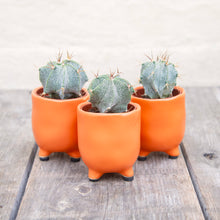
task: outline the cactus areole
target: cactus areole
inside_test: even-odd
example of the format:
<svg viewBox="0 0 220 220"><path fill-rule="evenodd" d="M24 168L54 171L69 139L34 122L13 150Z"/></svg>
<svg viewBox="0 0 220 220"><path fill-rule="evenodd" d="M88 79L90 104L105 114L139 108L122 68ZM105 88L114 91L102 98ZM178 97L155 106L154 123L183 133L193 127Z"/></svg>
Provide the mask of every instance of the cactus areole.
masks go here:
<svg viewBox="0 0 220 220"><path fill-rule="evenodd" d="M41 67L39 70L39 77L43 87L43 95L49 98L59 99L63 99L76 98L81 96L81 91L83 86L88 80L88 78L85 72L79 64L71 59L71 57L67 52L67 59L62 61L61 60L62 55L60 54L59 53L57 61L53 61L49 62L46 66Z"/></svg>
<svg viewBox="0 0 220 220"><path fill-rule="evenodd" d="M157 99L166 98L172 96L172 93L173 89L176 85L176 80L178 76L178 73L176 69L174 64L168 62L168 56L166 55L162 55L161 57L157 57L157 60L150 59L151 61L142 64L140 79L140 83L144 86L145 93L143 97L153 99Z"/></svg>
<svg viewBox="0 0 220 220"><path fill-rule="evenodd" d="M133 88L128 81L119 77L119 73L115 74L114 73L109 75L109 74L97 76L96 77L91 83L89 86L88 91L90 95L90 101L93 109L96 109L96 112L105 113L117 113L124 112L128 111L128 105L131 99L131 95L135 92Z"/></svg>

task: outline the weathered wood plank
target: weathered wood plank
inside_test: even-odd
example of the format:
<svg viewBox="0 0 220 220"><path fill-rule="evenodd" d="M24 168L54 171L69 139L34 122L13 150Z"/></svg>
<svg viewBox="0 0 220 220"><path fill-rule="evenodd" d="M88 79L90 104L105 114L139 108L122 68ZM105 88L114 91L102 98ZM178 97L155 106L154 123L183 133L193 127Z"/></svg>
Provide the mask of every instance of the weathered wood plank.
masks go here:
<svg viewBox="0 0 220 220"><path fill-rule="evenodd" d="M186 102L187 116L186 131L183 143L183 149L185 152L186 161L194 183L204 214L207 219L220 219L220 88L186 88Z"/></svg>
<svg viewBox="0 0 220 220"><path fill-rule="evenodd" d="M115 174L105 174L100 181L95 183L87 181L87 169L83 162L75 163L71 163L68 156L62 153L53 153L48 162L42 162L36 157L23 200L21 204L17 219L90 219L148 219L204 219L182 155L176 160L169 160L167 155L160 153L154 153L149 155L148 160L143 162L137 161L134 167L135 173L135 178L133 182L124 182L121 177Z"/></svg>
<svg viewBox="0 0 220 220"><path fill-rule="evenodd" d="M26 176L25 171L29 171L26 169L30 158L31 153L33 154L34 139L32 135L31 122L31 97L30 92L26 91L13 91L1 90L0 93L0 219L8 219L16 214L17 209L20 201L19 200L22 193L22 188L21 183ZM13 209L14 213L11 213Z"/></svg>

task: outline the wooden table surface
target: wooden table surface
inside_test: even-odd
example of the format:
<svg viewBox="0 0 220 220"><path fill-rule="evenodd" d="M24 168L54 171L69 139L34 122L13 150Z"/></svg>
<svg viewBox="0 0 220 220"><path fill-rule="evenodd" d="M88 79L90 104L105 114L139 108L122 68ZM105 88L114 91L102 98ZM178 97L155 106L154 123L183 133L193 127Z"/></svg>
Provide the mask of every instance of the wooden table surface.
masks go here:
<svg viewBox="0 0 220 220"><path fill-rule="evenodd" d="M38 157L38 150L33 137L31 126L31 91L1 90L0 95L0 219L26 219L105 219L135 219L139 220L144 219L220 219L220 97L220 88L200 88L186 88L186 109L187 115L185 136L180 146L181 154L177 160L170 160L165 153L151 153L146 161L137 161L134 167L135 177L133 182L125 182L118 174L105 174L99 182L90 182L87 178L87 168L82 160L78 163L71 162L67 154L61 153L53 153L48 162L41 162Z"/></svg>

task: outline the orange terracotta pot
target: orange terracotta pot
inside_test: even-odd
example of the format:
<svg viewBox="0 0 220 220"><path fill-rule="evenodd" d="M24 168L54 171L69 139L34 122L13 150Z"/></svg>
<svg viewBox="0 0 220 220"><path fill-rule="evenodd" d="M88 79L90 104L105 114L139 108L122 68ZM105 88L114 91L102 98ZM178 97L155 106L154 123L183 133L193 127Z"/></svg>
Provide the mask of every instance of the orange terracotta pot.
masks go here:
<svg viewBox="0 0 220 220"><path fill-rule="evenodd" d="M77 106L81 103L87 101L89 98L88 92L84 89L82 90L83 96L79 98L69 99L63 100L46 98L39 95L43 92L43 87L39 87L32 91L32 126L34 137L36 142L39 147L39 155L40 159L45 161L49 159L49 155L54 152L64 152L68 154L71 158L71 160L76 162L80 160L80 154L78 149L77 128Z"/></svg>
<svg viewBox="0 0 220 220"><path fill-rule="evenodd" d="M176 86L173 91L173 97L162 99L152 99L140 98L144 94L144 90L142 86L135 88L136 95L132 94L132 101L139 104L141 107L141 149L139 155L139 160L145 160L147 155L151 152L156 151L161 151L167 153L171 159L177 158L179 154L179 145L183 138L185 130L185 92L183 88Z"/></svg>
<svg viewBox="0 0 220 220"><path fill-rule="evenodd" d="M89 169L88 174L89 180L96 181L105 173L120 173L125 181L132 181L134 173L132 167L138 156L140 149L140 106L134 103L130 103L129 106L130 111L125 113L99 113L87 112L91 107L91 103L83 103L78 106L78 113L77 117L78 121L78 134L79 148L82 159Z"/></svg>

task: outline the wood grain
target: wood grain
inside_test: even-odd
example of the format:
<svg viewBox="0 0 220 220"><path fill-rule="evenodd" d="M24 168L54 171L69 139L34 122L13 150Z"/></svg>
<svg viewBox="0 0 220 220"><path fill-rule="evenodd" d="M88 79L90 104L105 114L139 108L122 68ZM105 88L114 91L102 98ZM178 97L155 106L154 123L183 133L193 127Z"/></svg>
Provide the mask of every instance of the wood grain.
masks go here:
<svg viewBox="0 0 220 220"><path fill-rule="evenodd" d="M176 219L203 219L203 215L200 207L184 161L182 155L176 160L169 160L167 155L160 153L154 153L150 154L147 160L143 162L137 161L134 167L135 173L135 178L133 182L124 182L118 174L105 174L99 182L94 183L87 180L87 169L83 162L75 163L71 163L68 156L62 153L53 153L48 162L41 162L36 156L32 171L18 215L18 219L110 219Z"/></svg>
<svg viewBox="0 0 220 220"><path fill-rule="evenodd" d="M12 214L11 213L13 209L16 213L17 206L19 203L19 196L22 190L21 185L20 185L25 175L25 171L31 154L33 154L33 150L34 140L32 135L31 122L31 97L30 92L26 91L13 91L1 90L0 93L0 219L7 219L11 218Z"/></svg>
<svg viewBox="0 0 220 220"><path fill-rule="evenodd" d="M220 88L186 88L186 106L187 112L186 131L183 143L183 149L186 155L186 161L194 183L204 214L207 219L220 219Z"/></svg>
<svg viewBox="0 0 220 220"><path fill-rule="evenodd" d="M180 155L177 160L168 160L167 155L160 153L150 154L147 161L143 162L137 161L134 167L136 177L132 183L124 182L118 174L107 174L97 183L89 182L87 178L87 169L83 162L77 163L71 163L68 156L62 153L53 153L48 162L41 162L36 154L33 167L19 211L17 219L204 219L203 215L208 219L220 219L220 159L219 141L220 137L220 88L186 88L187 120L186 132L182 148L184 156ZM33 140L30 117L31 113L31 106L30 93L23 91L1 91L0 96L1 111L0 120L1 124L0 131L0 219L8 219L15 206L14 203L19 194L21 188L25 187L24 176L33 153Z"/></svg>

